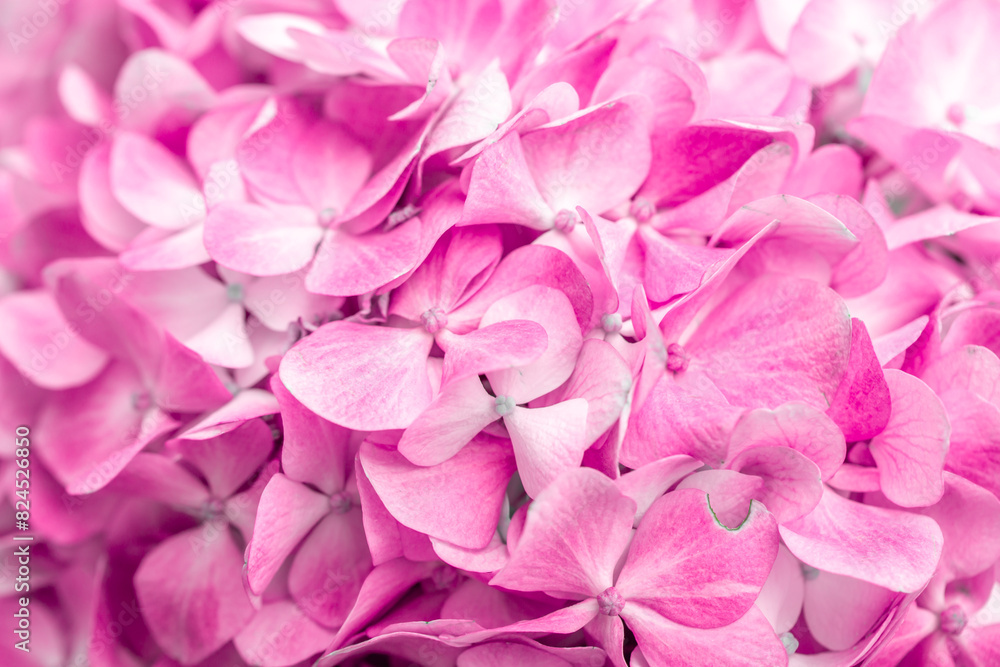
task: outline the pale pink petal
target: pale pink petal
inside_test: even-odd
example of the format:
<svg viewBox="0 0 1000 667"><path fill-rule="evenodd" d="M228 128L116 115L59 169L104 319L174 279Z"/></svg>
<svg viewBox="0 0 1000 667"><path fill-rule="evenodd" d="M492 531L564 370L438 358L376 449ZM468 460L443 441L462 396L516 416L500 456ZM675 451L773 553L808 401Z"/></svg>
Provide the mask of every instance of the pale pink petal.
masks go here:
<svg viewBox="0 0 1000 667"><path fill-rule="evenodd" d="M423 329L402 329L369 326L347 322L334 322L324 326L289 350L282 360L280 370L282 380L291 393L308 408L328 420L345 427L363 430L375 430L407 427L432 401L432 389L427 373L427 357L434 339Z"/></svg>
<svg viewBox="0 0 1000 667"><path fill-rule="evenodd" d="M20 373L38 386L49 389L63 389L84 384L94 378L108 362L108 353L96 347L80 336L78 329L64 317L54 297L48 290L21 290L0 298L0 318L8 323L0 332L0 352L13 362Z"/></svg>
<svg viewBox="0 0 1000 667"><path fill-rule="evenodd" d="M521 140L516 133L511 132L496 143L488 147L478 156L472 169L467 198L462 220L469 224L497 222L515 223L541 230L551 228L555 212L544 199L529 168Z"/></svg>
<svg viewBox="0 0 1000 667"><path fill-rule="evenodd" d="M311 218L289 209L273 211L255 204L228 202L215 207L210 213L205 223L204 240L205 246L212 258L229 268L253 275L269 276L295 272L307 265L312 258L324 232Z"/></svg>
<svg viewBox="0 0 1000 667"><path fill-rule="evenodd" d="M157 643L165 652L185 664L197 663L221 647L243 629L253 616L254 611L241 582L242 556L228 533L206 535L202 526L175 535L162 542L146 555L135 574L135 587L145 621Z"/></svg>
<svg viewBox="0 0 1000 667"><path fill-rule="evenodd" d="M371 169L372 157L362 144L345 128L336 124L320 122L315 124L300 136L292 156L291 167L300 192L311 207L318 212L326 211L331 218L339 215L356 192L364 185Z"/></svg>
<svg viewBox="0 0 1000 667"><path fill-rule="evenodd" d="M813 637L830 650L838 651L848 649L864 638L877 624L891 605L903 596L880 586L846 576L820 571L817 575L805 581L804 616Z"/></svg>
<svg viewBox="0 0 1000 667"><path fill-rule="evenodd" d="M752 504L748 515L738 528L730 529L718 522L713 515L706 493L693 489L679 489L660 498L650 507L639 526L631 545L627 561L616 582L616 588L627 601L626 608L633 603L638 603L670 620L692 627L707 628L719 627L734 622L746 613L756 599L777 555L778 537L774 518L758 503Z"/></svg>
<svg viewBox="0 0 1000 667"><path fill-rule="evenodd" d="M883 494L896 504L905 507L927 506L937 502L944 492L943 470L951 430L945 407L931 389L920 380L901 371L885 370L885 377L892 399L892 411L886 428L871 440L870 451L878 466Z"/></svg>
<svg viewBox="0 0 1000 667"><path fill-rule="evenodd" d="M624 474L614 482L622 493L635 501L637 505L635 524L639 522L653 502L684 477L701 467L701 462L688 456L676 455L654 461Z"/></svg>
<svg viewBox="0 0 1000 667"><path fill-rule="evenodd" d="M940 556L943 540L941 530L933 520L908 513L863 505L843 498L827 488L818 506L808 515L779 528L783 542L795 556L814 567L856 578L896 591L909 592L920 590L933 574Z"/></svg>
<svg viewBox="0 0 1000 667"><path fill-rule="evenodd" d="M120 132L114 136L110 156L110 180L114 195L124 208L147 224L168 229L181 229L199 220L204 214L204 204L197 182L182 161L160 144L141 135L129 132Z"/></svg>
<svg viewBox="0 0 1000 667"><path fill-rule="evenodd" d="M489 584L513 590L536 591L549 591L562 597L590 597L598 595L613 584L614 569L630 539L635 503L618 491L611 480L591 469L581 468L563 474L533 501L525 526L507 566L493 577Z"/></svg>
<svg viewBox="0 0 1000 667"><path fill-rule="evenodd" d="M804 598L804 579L800 563L788 550L784 545L779 545L777 557L756 601L755 605L768 620L775 632L780 634L791 630L800 616Z"/></svg>
<svg viewBox="0 0 1000 667"><path fill-rule="evenodd" d="M491 385L497 396L509 396L518 404L525 403L555 389L569 378L575 366L582 343L582 337L569 299L560 291L546 286L534 286L525 288L495 302L483 315L480 325L485 327L495 323L513 320L530 320L542 325L547 335L548 345L544 353L531 363L519 368L498 370L486 373Z"/></svg>
<svg viewBox="0 0 1000 667"><path fill-rule="evenodd" d="M530 497L535 497L562 472L579 466L588 445L586 441L587 401L577 398L546 407L536 408L516 407L503 418L509 432L522 484Z"/></svg>
<svg viewBox="0 0 1000 667"><path fill-rule="evenodd" d="M122 206L114 196L110 178L110 145L102 144L95 147L87 153L80 168L79 181L80 210L81 224L98 243L113 251L122 251L145 228L145 224Z"/></svg>
<svg viewBox="0 0 1000 667"><path fill-rule="evenodd" d="M759 446L746 449L728 463L728 467L745 475L755 476L762 480L762 487L756 496L775 517L777 521L782 523L796 519L808 513L818 504L823 492L820 470L816 464L794 449L783 447L763 447Z"/></svg>
<svg viewBox="0 0 1000 667"><path fill-rule="evenodd" d="M360 461L371 484L391 514L404 525L429 536L471 549L484 548L496 533L508 481L515 471L513 457L505 441L485 435L474 439L457 454L439 465L420 467L409 462L400 453L366 442L360 452ZM446 513L440 510L444 507L451 508Z"/></svg>
<svg viewBox="0 0 1000 667"><path fill-rule="evenodd" d="M192 440L202 440L212 438L239 427L244 422L254 418L279 413L279 403L271 393L260 389L246 389L236 394L233 399L218 409L202 417L188 426L177 437Z"/></svg>
<svg viewBox="0 0 1000 667"><path fill-rule="evenodd" d="M785 665L787 660L786 651L761 612L752 606L743 616L727 626L710 629L699 629L675 623L642 604L627 603L622 615L633 633L650 666L679 664L684 665L710 664L722 667L741 667L745 665Z"/></svg>
<svg viewBox="0 0 1000 667"><path fill-rule="evenodd" d="M746 449L759 446L788 447L806 456L818 466L824 478L828 478L836 472L843 462L846 454L845 438L834 423L820 411L801 403L791 402L772 410L758 409L744 413L734 429L730 440L729 457L733 458Z"/></svg>
<svg viewBox="0 0 1000 667"><path fill-rule="evenodd" d="M437 342L445 352L442 380L443 384L480 374L526 366L541 357L548 347L548 337L544 328L536 322L526 320L509 320L486 325L465 335L456 335L444 330L437 335Z"/></svg>
<svg viewBox="0 0 1000 667"><path fill-rule="evenodd" d="M757 476L743 474L734 470L723 469L715 470L709 469L694 472L686 477L677 485L677 489L697 489L707 494L713 515L719 523L730 529L737 529L749 515L752 501L762 495L763 481Z"/></svg>
<svg viewBox="0 0 1000 667"><path fill-rule="evenodd" d="M888 247L881 228L871 214L853 197L836 194L820 194L809 197L808 201L820 207L840 220L858 240L858 244L834 269L830 285L846 298L862 295L879 286L885 278L888 268Z"/></svg>
<svg viewBox="0 0 1000 667"><path fill-rule="evenodd" d="M408 461L421 466L435 466L447 461L454 456L482 430L500 417L496 409L495 398L487 394L477 374L447 384L432 402L405 430L399 442L398 450Z"/></svg>
<svg viewBox="0 0 1000 667"><path fill-rule="evenodd" d="M649 139L644 123L627 104L606 105L566 123L526 134L521 140L527 166L549 208L555 213L563 209L574 211L578 205L598 215L628 200L644 181L649 170L651 156Z"/></svg>
<svg viewBox="0 0 1000 667"><path fill-rule="evenodd" d="M174 233L153 227L147 227L145 231L134 238L120 256L120 260L125 267L137 271L156 271L187 268L210 262L211 257L204 245L204 224L199 222Z"/></svg>

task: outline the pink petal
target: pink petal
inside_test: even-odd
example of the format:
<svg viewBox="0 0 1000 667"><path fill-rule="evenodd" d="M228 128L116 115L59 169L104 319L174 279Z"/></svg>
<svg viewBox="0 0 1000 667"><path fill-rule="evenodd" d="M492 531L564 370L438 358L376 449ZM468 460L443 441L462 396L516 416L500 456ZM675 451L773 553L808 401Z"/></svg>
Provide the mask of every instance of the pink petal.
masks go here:
<svg viewBox="0 0 1000 667"><path fill-rule="evenodd" d="M243 629L253 616L254 611L241 583L242 556L227 533L209 540L203 535L204 527L198 527L175 535L162 542L146 555L135 574L135 588L143 613L143 617L158 645L168 654L186 664L197 663L221 647Z"/></svg>
<svg viewBox="0 0 1000 667"><path fill-rule="evenodd" d="M299 608L316 622L329 628L335 628L344 623L355 604L360 601L359 592L362 588L364 579L372 569L372 561L366 541L361 513L356 507L344 513L332 513L325 516L305 540L296 554L288 574L288 587Z"/></svg>
<svg viewBox="0 0 1000 667"><path fill-rule="evenodd" d="M793 402L780 406L774 410L761 409L745 412L732 432L729 450L730 460L748 448L759 446L788 447L804 455L819 467L823 477L827 478L834 474L844 461L846 450L844 438L837 426L821 412L804 404Z"/></svg>
<svg viewBox="0 0 1000 667"><path fill-rule="evenodd" d="M199 222L177 232L170 233L158 228L148 227L143 233L136 236L119 257L124 267L138 271L156 271L187 268L211 261L211 257L204 246L204 224Z"/></svg>
<svg viewBox="0 0 1000 667"><path fill-rule="evenodd" d="M902 596L879 586L846 576L820 571L816 577L806 581L805 588L804 616L813 637L829 649L836 651L848 649L864 638L878 623L892 603Z"/></svg>
<svg viewBox="0 0 1000 667"><path fill-rule="evenodd" d="M521 142L527 166L549 208L554 212L564 209L574 211L576 206L600 214L628 200L646 179L651 159L649 139L643 122L627 104L612 103L560 125L534 131L523 136Z"/></svg>
<svg viewBox="0 0 1000 667"><path fill-rule="evenodd" d="M542 230L550 228L555 213L544 199L529 168L522 143L517 133L511 132L496 143L488 147L478 156L472 169L467 198L463 214L463 221L476 224L495 222L511 222Z"/></svg>
<svg viewBox="0 0 1000 667"><path fill-rule="evenodd" d="M108 144L95 146L85 157L80 169L79 180L80 211L82 225L97 242L112 251L122 251L145 227L143 221L129 213L118 201L113 194L110 176L110 161L111 149Z"/></svg>
<svg viewBox="0 0 1000 667"><path fill-rule="evenodd" d="M182 162L159 143L138 134L120 131L114 138L110 156L110 176L112 189L116 198L126 210L148 224L168 229L181 229L198 220L204 213L204 205L198 185L193 176ZM190 208L191 214L185 213Z"/></svg>
<svg viewBox="0 0 1000 667"><path fill-rule="evenodd" d="M216 94L208 83L190 63L180 57L158 48L146 48L132 54L121 67L114 88L115 112L122 128L131 131L151 134L159 128L161 124L176 123L175 127L186 127L198 115L212 106L216 100ZM140 102L139 90L146 94Z"/></svg>
<svg viewBox="0 0 1000 667"><path fill-rule="evenodd" d="M211 499L211 494L202 481L186 469L163 455L143 452L139 452L122 471L107 487L110 492L152 498L169 505L203 511L203 505Z"/></svg>
<svg viewBox="0 0 1000 667"><path fill-rule="evenodd" d="M789 631L793 628L801 613L804 597L804 579L800 563L788 550L784 545L779 545L777 557L756 601L755 605L768 620L775 632L779 634Z"/></svg>
<svg viewBox="0 0 1000 667"><path fill-rule="evenodd" d="M571 399L548 407L536 408L515 407L513 411L504 416L504 422L509 432L522 484L529 496L534 498L562 472L579 466L588 445L585 439L587 403L584 399Z"/></svg>
<svg viewBox="0 0 1000 667"><path fill-rule="evenodd" d="M746 475L752 475L762 479L763 485L756 498L761 501L780 523L791 521L809 513L818 503L823 493L820 471L816 464L797 451L784 447L752 447L743 451L729 463L729 467Z"/></svg>
<svg viewBox="0 0 1000 667"><path fill-rule="evenodd" d="M333 638L334 633L315 624L289 599L264 605L253 617L242 631L233 640L240 656L249 663L266 667L289 667L323 651Z"/></svg>
<svg viewBox="0 0 1000 667"><path fill-rule="evenodd" d="M457 454L439 465L424 467L413 465L399 453L365 442L360 452L360 461L373 487L391 514L404 525L427 535L465 548L476 549L485 547L496 532L508 481L515 471L513 458L505 441L484 435L474 439ZM447 512L440 512L441 507L452 508Z"/></svg>
<svg viewBox="0 0 1000 667"><path fill-rule="evenodd" d="M701 367L732 404L750 407L775 407L792 399L825 409L841 381L846 369L851 337L849 315L843 301L832 291L812 281L774 275L759 277L731 295L706 317L685 347L692 356L691 369Z"/></svg>
<svg viewBox="0 0 1000 667"><path fill-rule="evenodd" d="M169 443L205 476L214 495L218 498L228 498L263 465L272 452L274 441L270 428L260 419L251 419L238 427L211 439L201 440L178 439Z"/></svg>
<svg viewBox="0 0 1000 667"><path fill-rule="evenodd" d="M717 470L708 469L691 473L677 484L677 489L697 489L707 494L713 515L719 523L730 529L736 530L750 514L752 500L762 495L763 481L757 476L743 474L734 470L723 469Z"/></svg>
<svg viewBox="0 0 1000 667"><path fill-rule="evenodd" d="M353 196L364 184L371 170L372 158L363 145L345 128L333 123L318 122L304 132L299 138L293 154L291 167L299 190L312 208L318 212L331 209L334 217L342 211Z"/></svg>
<svg viewBox="0 0 1000 667"><path fill-rule="evenodd" d="M279 413L279 403L271 393L261 389L245 389L236 394L227 404L190 424L177 437L190 440L203 440L215 437L239 427L246 421L259 417Z"/></svg>
<svg viewBox="0 0 1000 667"><path fill-rule="evenodd" d="M548 345L544 353L530 364L519 368L490 371L487 376L497 396L511 396L516 404L525 403L555 389L569 378L575 366L582 343L582 337L570 301L561 291L546 286L534 286L525 288L495 302L484 314L480 323L483 327L510 320L530 320L542 325L547 335Z"/></svg>
<svg viewBox="0 0 1000 667"><path fill-rule="evenodd" d="M636 502L637 506L635 525L639 522L654 501L664 494L667 490L679 481L702 466L700 461L684 455L675 455L658 460L626 473L614 481L622 493Z"/></svg>
<svg viewBox="0 0 1000 667"><path fill-rule="evenodd" d="M860 296L879 286L887 274L889 249L881 228L872 216L857 200L849 196L829 194L821 194L810 197L808 201L815 204L840 220L859 241L858 245L835 267L830 285L846 298Z"/></svg>
<svg viewBox="0 0 1000 667"><path fill-rule="evenodd" d="M744 411L730 404L715 385L705 375L689 370L675 377L670 373L662 374L637 412L633 409L622 446L622 462L629 467L636 468L663 457L675 454L685 454L720 466L724 463L731 433Z"/></svg>
<svg viewBox="0 0 1000 667"><path fill-rule="evenodd" d="M766 619L755 607L750 607L746 614L727 626L710 629L699 629L675 623L644 605L629 602L623 611L623 616L650 665L703 664L707 661L720 667L740 667L744 665L785 665L787 660L786 650L771 629Z"/></svg>
<svg viewBox="0 0 1000 667"><path fill-rule="evenodd" d="M487 325L465 335L456 335L444 330L438 336L438 343L445 350L442 384L463 379L469 376L527 366L543 355L548 346L548 337L544 328L536 322L526 320L509 320Z"/></svg>
<svg viewBox="0 0 1000 667"><path fill-rule="evenodd" d="M247 573L250 589L257 594L261 595L286 558L318 521L330 511L330 503L327 497L291 480L279 473L273 476L265 488L258 506L253 535L247 554Z"/></svg>
<svg viewBox="0 0 1000 667"><path fill-rule="evenodd" d="M728 248L717 248L677 243L649 228L640 227L639 236L645 255L645 286L652 301L666 302L679 295L685 294L697 288L702 282L705 276L724 262L734 251Z"/></svg>
<svg viewBox="0 0 1000 667"><path fill-rule="evenodd" d="M478 374L455 381L444 387L434 400L408 427L399 441L398 452L409 461L420 466L434 466L446 462L458 453L483 429L501 417L496 410L495 398L486 393Z"/></svg>
<svg viewBox="0 0 1000 667"><path fill-rule="evenodd" d="M507 566L491 579L490 584L512 590L547 591L560 597L595 597L612 585L615 567L630 538L635 503L620 493L612 481L594 470L581 468L564 473L533 501L523 532Z"/></svg>
<svg viewBox="0 0 1000 667"><path fill-rule="evenodd" d="M325 235L316 252L316 258L306 277L306 288L312 292L336 296L351 296L373 291L404 275L421 260L420 250L423 228L422 219L415 217L388 231L372 231L365 234L356 235L336 230Z"/></svg>
<svg viewBox="0 0 1000 667"><path fill-rule="evenodd" d="M861 158L855 150L844 144L826 144L811 152L806 159L794 173L789 176L782 187L782 192L806 199L822 193L835 193L859 199L862 189L863 174ZM813 201L823 208L842 220L838 214L821 203ZM821 198L826 199L830 194Z"/></svg>
<svg viewBox="0 0 1000 667"><path fill-rule="evenodd" d="M48 290L22 290L5 296L0 301L0 318L9 323L0 333L0 351L17 366L20 373L38 386L49 389L63 389L84 384L95 377L107 363L109 355L80 336L78 329L64 317L53 295Z"/></svg>
<svg viewBox="0 0 1000 667"><path fill-rule="evenodd" d="M896 591L909 592L920 590L932 576L940 556L943 540L940 528L930 519L908 513L863 505L843 498L827 488L818 506L808 515L779 528L782 539L791 552L804 562L827 571L852 577Z"/></svg>
<svg viewBox="0 0 1000 667"><path fill-rule="evenodd" d="M282 418L283 438L281 453L282 469L289 478L299 482L310 483L329 496L343 489L353 468L352 459L353 450L350 445L351 432L326 420L311 412L294 397L282 383L279 375L273 375L270 384L279 405Z"/></svg>
<svg viewBox="0 0 1000 667"><path fill-rule="evenodd" d="M885 376L892 398L892 412L886 428L871 440L870 451L878 466L883 493L896 504L904 507L927 506L939 501L944 492L943 469L951 431L948 418L941 400L921 380L900 371L886 369Z"/></svg>
<svg viewBox="0 0 1000 667"><path fill-rule="evenodd" d="M846 439L851 442L869 439L881 431L889 421L892 407L891 394L864 322L854 317L851 322L851 350L846 373L836 392L831 398L827 413L842 430Z"/></svg>
<svg viewBox="0 0 1000 667"><path fill-rule="evenodd" d="M706 628L719 627L734 622L746 613L756 599L776 557L779 542L774 518L758 504L752 504L749 514L737 530L728 529L715 519L705 493L692 489L679 489L660 498L648 510L633 539L627 560L616 583L616 588L627 601L626 608L635 602L675 622L694 627Z"/></svg>
<svg viewBox="0 0 1000 667"><path fill-rule="evenodd" d="M935 519L943 531L945 538L940 568L950 580L970 577L983 571L1000 558L1000 502L995 495L959 476L945 472L945 492L938 503L915 511Z"/></svg>
<svg viewBox="0 0 1000 667"><path fill-rule="evenodd" d="M308 408L320 416L344 427L362 430L377 430L407 427L432 401L432 390L427 374L427 357L434 339L422 329L402 329L369 326L348 322L333 322L322 327L292 348L282 360L280 373L282 380L291 393Z"/></svg>
<svg viewBox="0 0 1000 667"><path fill-rule="evenodd" d="M211 211L205 224L204 244L212 258L229 268L253 275L269 276L295 272L307 265L312 258L324 233L312 218L290 210L272 211L256 204L228 202L219 205Z"/></svg>

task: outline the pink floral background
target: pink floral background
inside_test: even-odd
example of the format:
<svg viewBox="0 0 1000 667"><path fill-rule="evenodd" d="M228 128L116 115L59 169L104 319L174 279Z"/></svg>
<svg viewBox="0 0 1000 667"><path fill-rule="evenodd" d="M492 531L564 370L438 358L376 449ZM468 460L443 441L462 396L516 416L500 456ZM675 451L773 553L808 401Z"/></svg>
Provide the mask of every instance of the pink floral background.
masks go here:
<svg viewBox="0 0 1000 667"><path fill-rule="evenodd" d="M0 663L6 667L333 667L1000 666L1000 0L5 0L0 7L0 424Z"/></svg>

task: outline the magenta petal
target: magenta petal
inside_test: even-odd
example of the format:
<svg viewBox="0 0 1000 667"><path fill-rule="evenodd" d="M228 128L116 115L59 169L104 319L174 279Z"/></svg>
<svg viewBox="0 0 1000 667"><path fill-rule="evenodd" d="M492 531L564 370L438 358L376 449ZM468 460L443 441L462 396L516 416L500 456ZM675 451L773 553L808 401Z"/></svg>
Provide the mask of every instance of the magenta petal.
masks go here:
<svg viewBox="0 0 1000 667"><path fill-rule="evenodd" d="M475 439L454 456L439 465L424 467L413 465L399 453L367 442L361 448L359 457L370 482L390 513L404 525L435 538L463 547L475 549L485 547L495 534L508 481L515 471L514 461L506 442L486 435ZM444 507L451 508L446 513L440 510Z"/></svg>
<svg viewBox="0 0 1000 667"><path fill-rule="evenodd" d="M299 402L282 383L279 375L272 375L271 388L281 409L283 436L281 455L282 470L293 480L312 484L325 493L330 494L343 490L353 468L353 457L349 442L351 432L316 415Z"/></svg>
<svg viewBox="0 0 1000 667"><path fill-rule="evenodd" d="M846 446L844 437L836 425L825 415L815 408L799 403L791 402L771 410L759 409L744 413L733 430L730 442L729 455L730 460L746 449L759 446L788 447L802 454L818 466L824 479L833 475L843 463L846 453Z"/></svg>
<svg viewBox="0 0 1000 667"><path fill-rule="evenodd" d="M402 559L396 559L375 567L364 580L357 596L357 601L339 629L331 647L335 649L341 647L356 633L364 628L387 609L415 584L430 574L436 568L436 563L417 563Z"/></svg>
<svg viewBox="0 0 1000 667"><path fill-rule="evenodd" d="M317 623L330 628L335 628L343 623L357 600L364 579L372 569L371 557L364 535L362 515L358 508L353 508L344 513L330 513L323 518L304 541L295 556L288 574L288 587L299 608Z"/></svg>
<svg viewBox="0 0 1000 667"><path fill-rule="evenodd" d="M271 478L261 496L255 521L253 534L247 554L247 575L251 590L258 594L262 593L286 558L315 524L330 511L330 503L327 497L291 480L279 473Z"/></svg>
<svg viewBox="0 0 1000 667"><path fill-rule="evenodd" d="M281 360L280 375L288 390L308 408L330 421L348 428L363 430L377 430L407 427L432 400L432 391L427 372L427 357L434 340L424 329L403 329L370 326L349 322L338 321L325 325L296 345Z"/></svg>
<svg viewBox="0 0 1000 667"><path fill-rule="evenodd" d="M511 413L504 415L504 422L509 432L522 484L528 495L534 498L562 472L579 466L589 443L586 442L587 402L583 399L571 399L551 406L538 408L515 407Z"/></svg>
<svg viewBox="0 0 1000 667"><path fill-rule="evenodd" d="M214 495L218 498L227 498L239 489L266 462L274 447L274 440L270 429L261 419L251 419L237 427L213 438L202 440L177 439L170 443L205 476Z"/></svg>
<svg viewBox="0 0 1000 667"><path fill-rule="evenodd" d="M920 380L901 371L885 370L885 376L892 398L892 412L888 423L882 432L870 441L870 451L878 466L882 491L892 502L904 507L926 506L938 502L944 491L943 471L951 429L944 405L929 387Z"/></svg>
<svg viewBox="0 0 1000 667"><path fill-rule="evenodd" d="M241 581L242 556L230 536L224 532L209 539L202 535L203 526L174 535L158 545L146 555L135 574L135 587L145 620L158 644L167 653L185 664L197 663L221 647L246 626L254 612Z"/></svg>
<svg viewBox="0 0 1000 667"><path fill-rule="evenodd" d="M334 633L315 624L289 599L264 605L234 639L234 643L241 657L249 663L263 667L289 667L323 651L334 637Z"/></svg>
<svg viewBox="0 0 1000 667"><path fill-rule="evenodd" d="M204 244L212 258L228 268L253 275L268 276L292 273L306 266L312 258L323 235L323 230L305 213L288 209L273 211L255 204L227 202L213 208L205 223Z"/></svg>
<svg viewBox="0 0 1000 667"><path fill-rule="evenodd" d="M84 384L95 377L107 363L109 355L80 336L78 330L66 320L52 294L45 290L23 290L3 297L0 301L0 317L9 324L0 331L0 351L15 364L22 375L41 387L49 389L63 389Z"/></svg>
<svg viewBox="0 0 1000 667"><path fill-rule="evenodd" d="M786 651L761 612L753 606L733 623L719 628L701 629L674 623L655 611L642 604L627 603L622 615L631 630L649 665L694 665L709 664L720 667L743 667L747 665L785 665L787 661Z"/></svg>
<svg viewBox="0 0 1000 667"><path fill-rule="evenodd" d="M487 325L465 335L456 335L445 330L438 333L438 344L445 350L442 384L487 372L504 370L527 365L536 360L545 352L548 346L548 337L544 328L539 324L530 320L509 320Z"/></svg>
<svg viewBox="0 0 1000 667"><path fill-rule="evenodd" d="M706 493L697 490L679 489L662 497L650 507L639 526L631 545L627 561L616 582L616 588L627 601L626 608L634 601L675 622L693 627L712 628L732 623L744 615L756 599L776 557L778 546L778 537L773 516L757 503L753 503L745 520L737 529L731 531L714 518Z"/></svg>
<svg viewBox="0 0 1000 667"><path fill-rule="evenodd" d="M933 520L905 512L874 507L847 500L826 488L819 505L808 515L779 528L783 541L792 553L808 564L837 574L841 574L879 585L894 591L911 592L920 590L933 574L939 559L943 542L942 531Z"/></svg>
<svg viewBox="0 0 1000 667"><path fill-rule="evenodd" d="M851 322L851 348L846 374L831 399L827 414L842 430L847 441L852 442L870 439L882 430L889 421L892 403L889 388L866 327L860 319L853 318Z"/></svg>
<svg viewBox="0 0 1000 667"><path fill-rule="evenodd" d="M530 508L524 529L506 567L494 576L489 584L513 590L550 592L561 597L595 597L612 585L615 567L629 541L635 503L617 490L611 480L592 469L579 468L563 474L535 499Z"/></svg>
<svg viewBox="0 0 1000 667"><path fill-rule="evenodd" d="M473 375L446 385L433 401L410 425L404 432L398 444L398 451L409 461L420 466L434 466L447 461L454 456L483 429L500 418L496 410L495 398L487 394L479 377Z"/></svg>
<svg viewBox="0 0 1000 667"><path fill-rule="evenodd" d="M701 366L731 403L750 407L775 407L791 400L799 400L824 410L828 405L827 397L834 394L846 370L851 338L850 318L844 303L836 293L812 281L771 274L760 277L731 295L707 316L685 347L692 356L691 368Z"/></svg>

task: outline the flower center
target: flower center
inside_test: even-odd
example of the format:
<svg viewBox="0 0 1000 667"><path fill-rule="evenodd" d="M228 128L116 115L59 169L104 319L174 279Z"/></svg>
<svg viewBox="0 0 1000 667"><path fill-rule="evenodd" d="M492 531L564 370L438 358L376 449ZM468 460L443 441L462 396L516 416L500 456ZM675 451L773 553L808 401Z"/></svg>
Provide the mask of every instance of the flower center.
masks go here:
<svg viewBox="0 0 1000 667"><path fill-rule="evenodd" d="M350 496L345 492L339 492L330 496L329 501L331 511L335 514L343 514L350 510L352 506L352 501Z"/></svg>
<svg viewBox="0 0 1000 667"><path fill-rule="evenodd" d="M785 632L779 637L786 651L787 655L791 656L796 652L799 646L799 642L791 632Z"/></svg>
<svg viewBox="0 0 1000 667"><path fill-rule="evenodd" d="M149 392L143 391L141 392L133 392L131 397L133 408L137 411L144 412L152 406L152 400Z"/></svg>
<svg viewBox="0 0 1000 667"><path fill-rule="evenodd" d="M616 333L621 331L623 325L621 315L617 313L608 313L603 316L601 321L602 327L606 333Z"/></svg>
<svg viewBox="0 0 1000 667"><path fill-rule="evenodd" d="M957 636L963 631L967 624L968 620L964 610L960 605L952 605L943 611L940 616L940 627L941 631L948 635Z"/></svg>
<svg viewBox="0 0 1000 667"><path fill-rule="evenodd" d="M667 357L666 366L668 370L674 373L682 372L687 368L689 361L689 357L683 347L676 343L671 343L667 348Z"/></svg>
<svg viewBox="0 0 1000 667"><path fill-rule="evenodd" d="M574 211L567 209L562 209L555 216L553 224L556 229L565 233L569 233L576 225L579 221L579 215Z"/></svg>
<svg viewBox="0 0 1000 667"><path fill-rule="evenodd" d="M233 303L241 303L244 298L244 288L242 284L236 283L231 283L227 285L226 294L228 300Z"/></svg>
<svg viewBox="0 0 1000 667"><path fill-rule="evenodd" d="M630 206L630 215L638 222L645 222L652 218L656 211L656 207L648 200L642 197L637 197L632 202Z"/></svg>
<svg viewBox="0 0 1000 667"><path fill-rule="evenodd" d="M390 213L388 220L387 229L390 229L414 217L420 212L419 208L412 204L407 204L407 205Z"/></svg>
<svg viewBox="0 0 1000 667"><path fill-rule="evenodd" d="M504 416L512 412L515 406L513 398L509 396L497 396L495 400L495 410L498 415Z"/></svg>
<svg viewBox="0 0 1000 667"><path fill-rule="evenodd" d="M327 207L318 212L318 221L321 227L327 228L331 225L338 214L337 210L331 207Z"/></svg>
<svg viewBox="0 0 1000 667"><path fill-rule="evenodd" d="M430 333L434 334L446 326L448 322L446 313L440 308L434 307L424 312L421 316L421 320L425 329Z"/></svg>
<svg viewBox="0 0 1000 667"><path fill-rule="evenodd" d="M208 500L203 504L201 509L202 519L207 522L212 522L223 516L225 509L224 503L221 499L213 497Z"/></svg>
<svg viewBox="0 0 1000 667"><path fill-rule="evenodd" d="M608 588L598 596L599 612L608 616L618 616L621 612L625 605L625 600L613 586Z"/></svg>

